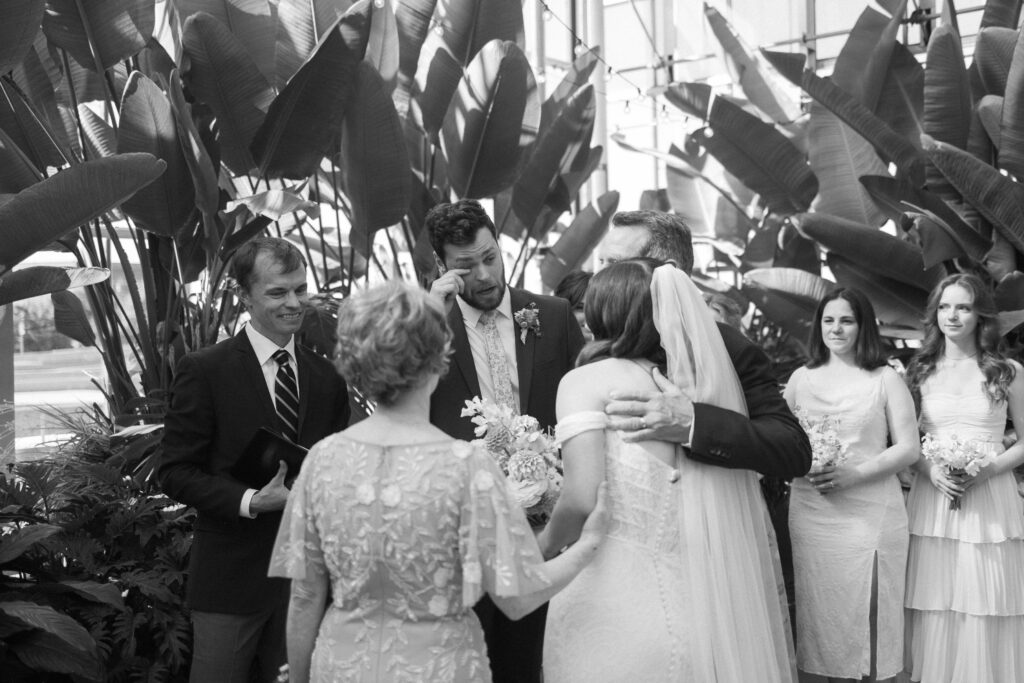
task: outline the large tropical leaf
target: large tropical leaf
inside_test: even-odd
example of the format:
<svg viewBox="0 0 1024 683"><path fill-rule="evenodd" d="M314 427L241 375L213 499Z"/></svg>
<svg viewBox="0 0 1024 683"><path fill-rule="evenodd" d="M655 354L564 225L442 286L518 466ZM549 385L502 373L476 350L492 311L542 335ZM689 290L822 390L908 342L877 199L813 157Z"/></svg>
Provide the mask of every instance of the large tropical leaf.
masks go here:
<svg viewBox="0 0 1024 683"><path fill-rule="evenodd" d="M91 681L102 680L104 669L97 650L96 643L86 629L68 615L60 613L52 607L29 601L0 601L0 612L21 622L32 626L36 631L8 642L8 646L22 663L34 670L73 674Z"/></svg>
<svg viewBox="0 0 1024 683"><path fill-rule="evenodd" d="M712 87L706 83L672 83L667 86L664 95L668 101L688 115L704 120L708 118L710 105L713 94Z"/></svg>
<svg viewBox="0 0 1024 683"><path fill-rule="evenodd" d="M139 72L133 72L126 87L122 101L120 123L117 134L117 149L118 153L147 152L167 163L166 172L155 182L142 189L123 204L123 210L143 229L166 236L174 236L194 212L195 202L194 189L169 101L163 92L150 80Z"/></svg>
<svg viewBox="0 0 1024 683"><path fill-rule="evenodd" d="M588 83L597 65L600 61L600 45L578 55L563 78L543 103L541 111L541 117L538 136L542 136L562 111L571 96L577 92Z"/></svg>
<svg viewBox="0 0 1024 683"><path fill-rule="evenodd" d="M585 145L589 145L594 123L595 103L593 86L589 84L571 97L544 137L540 139L515 183L512 196L512 208L518 221L528 229L532 230L558 186L563 174L571 170Z"/></svg>
<svg viewBox="0 0 1024 683"><path fill-rule="evenodd" d="M0 195L13 195L42 179L42 174L33 164L1 127L0 130Z"/></svg>
<svg viewBox="0 0 1024 683"><path fill-rule="evenodd" d="M61 527L49 524L35 524L20 528L15 528L0 538L0 565L6 565L23 554L39 542L62 531ZM6 287L6 280L11 276L6 276L1 286Z"/></svg>
<svg viewBox="0 0 1024 683"><path fill-rule="evenodd" d="M277 13L276 48L273 52L276 56L276 85L280 90L286 84L310 56L324 35L349 8L353 4L352 0L279 0Z"/></svg>
<svg viewBox="0 0 1024 683"><path fill-rule="evenodd" d="M270 190L227 202L225 211L230 213L243 206L253 215L266 217L274 221L279 221L289 214L300 211L311 217L319 216L319 204L305 198L299 194L299 188L293 188L287 189L275 188Z"/></svg>
<svg viewBox="0 0 1024 683"><path fill-rule="evenodd" d="M210 106L217 117L217 129L223 161L233 173L241 175L249 172L255 165L249 146L262 123L274 97L272 89L239 39L234 36L223 23L208 13L198 12L186 20L181 43L190 65L186 75L190 88L196 97Z"/></svg>
<svg viewBox="0 0 1024 683"><path fill-rule="evenodd" d="M182 143L184 157L192 178L197 207L205 214L211 216L216 215L219 205L218 172L200 137L191 114L191 106L185 102L180 79L175 68L168 82L167 93L177 129L179 139Z"/></svg>
<svg viewBox="0 0 1024 683"><path fill-rule="evenodd" d="M437 0L396 0L395 9L395 17L398 31L399 49L399 86L408 91L414 81L420 57L421 50L429 32Z"/></svg>
<svg viewBox="0 0 1024 683"><path fill-rule="evenodd" d="M345 192L352 204L352 230L349 243L365 256L369 256L374 232L399 222L405 214L411 197L411 180L408 163L408 155L402 136L402 125L388 90L377 71L365 62L359 65L357 88L353 103L345 119L342 140L342 157L344 161Z"/></svg>
<svg viewBox="0 0 1024 683"><path fill-rule="evenodd" d="M965 255L976 261L980 262L991 247L991 241L982 236L953 209L937 195L925 189L918 188L904 178L897 179L886 176L865 176L860 178L861 184L867 189L878 205L885 208L889 217L899 224L901 216L909 211L923 213L930 216L939 226L948 231L950 238L956 242Z"/></svg>
<svg viewBox="0 0 1024 683"><path fill-rule="evenodd" d="M906 8L906 0L890 0L885 7L871 4L865 7L850 33L836 60L832 75L832 81L868 109L874 111L888 72L896 39ZM879 9L887 10L887 14Z"/></svg>
<svg viewBox="0 0 1024 683"><path fill-rule="evenodd" d="M493 40L516 42L518 47L524 48L524 29L521 0L477 0L471 3L460 0L439 0L436 6L435 17L438 29L431 34L441 42L452 57L462 66L468 66L480 50ZM432 39L428 37L424 47L428 48Z"/></svg>
<svg viewBox="0 0 1024 683"><path fill-rule="evenodd" d="M902 173L910 177L916 185L924 182L924 157L904 138L895 132L869 109L827 79L823 79L810 70L804 70L800 85L815 101L825 107L858 134L873 145L882 159L895 163Z"/></svg>
<svg viewBox="0 0 1024 683"><path fill-rule="evenodd" d="M46 4L45 0L12 0L5 3L3 9L3 22L0 22L0 74L6 74L19 64L33 44L41 22Z"/></svg>
<svg viewBox="0 0 1024 683"><path fill-rule="evenodd" d="M694 138L712 154L727 169L758 194L772 212L783 214L805 211L818 192L818 181L808 165L804 156L781 132L723 98L714 98L708 120L710 126L694 133Z"/></svg>
<svg viewBox="0 0 1024 683"><path fill-rule="evenodd" d="M33 266L5 273L0 279L0 305L74 287L95 284L109 278L110 273L109 269L92 267L84 268L71 268L48 266ZM0 559L0 565L4 560Z"/></svg>
<svg viewBox="0 0 1024 683"><path fill-rule="evenodd" d="M981 125L993 148L998 149L1002 146L1002 130L1001 121L1003 116L1004 98L996 95L985 95L978 102L975 109L977 118ZM968 151L973 154L971 139L968 141ZM972 118L972 130L974 124Z"/></svg>
<svg viewBox="0 0 1024 683"><path fill-rule="evenodd" d="M993 26L1012 28L1017 28L1020 23L1020 16L1022 4L1022 0L987 0L984 4L984 9L980 24L981 28Z"/></svg>
<svg viewBox="0 0 1024 683"><path fill-rule="evenodd" d="M276 14L268 0L174 0L179 22L183 26L188 17L198 12L203 11L215 17L236 36L247 49L258 68L268 82L273 83L275 79L275 64L276 50L268 48L275 43L277 27ZM282 5L290 6L289 2L281 2Z"/></svg>
<svg viewBox="0 0 1024 683"><path fill-rule="evenodd" d="M113 128L107 121L95 114L89 106L80 103L78 110L79 119L82 130L83 141L88 154L86 158L92 159L111 156L117 152L117 134Z"/></svg>
<svg viewBox="0 0 1024 683"><path fill-rule="evenodd" d="M810 121L808 127L808 157L810 165L819 183L819 193L812 206L813 210L837 216L869 226L880 226L884 220L884 216L858 181L863 175L883 175L888 171L872 145L819 103L813 102L811 108Z"/></svg>
<svg viewBox="0 0 1024 683"><path fill-rule="evenodd" d="M1024 31L1019 33L1007 79L1002 111L999 148L999 165L1019 179L1024 179L1024 142L1024 37Z"/></svg>
<svg viewBox="0 0 1024 683"><path fill-rule="evenodd" d="M1019 252L1024 253L1024 187L1001 173L996 169L976 159L971 155L952 146L925 136L922 139L922 145L932 161L956 189L963 195L964 199L976 208Z"/></svg>
<svg viewBox="0 0 1024 683"><path fill-rule="evenodd" d="M396 85L400 56L400 51L397 22L390 0L380 0L373 4L373 11L365 58L378 72L389 91L393 91Z"/></svg>
<svg viewBox="0 0 1024 683"><path fill-rule="evenodd" d="M970 127L972 107L972 96L959 34L948 24L942 24L931 36L928 46L927 67L925 71L925 106L923 124L924 132L935 139L962 149L966 148ZM948 200L959 200L959 196L932 164L927 167L928 188Z"/></svg>
<svg viewBox="0 0 1024 683"><path fill-rule="evenodd" d="M132 196L136 191L153 181L165 170L165 163L148 154L126 154L82 163L60 172L22 191L0 206L0 223L4 248L4 262L0 264L1 275L28 256L61 235L98 216Z"/></svg>
<svg viewBox="0 0 1024 683"><path fill-rule="evenodd" d="M47 142L60 150L72 150L79 153L78 134L74 116L62 116L73 112L67 94L71 86L62 87L58 98L57 85L62 83L66 77L55 59L56 53L41 30L21 63L10 73L38 117L45 123L40 127L55 135L55 144ZM91 72L85 71L72 60L68 60L67 64L70 68L70 73L87 73L96 76ZM75 89L79 103L86 100L85 93ZM119 68L107 72L113 75L115 82L119 79ZM67 161L62 161L53 165L60 166ZM104 89L103 98L109 96ZM72 156L65 152L64 157Z"/></svg>
<svg viewBox="0 0 1024 683"><path fill-rule="evenodd" d="M926 270L923 265L923 257L920 248L904 240L899 239L879 230L837 217L819 213L806 213L792 218L793 222L802 233L818 242L830 251L874 273L916 287L925 292L930 291L946 274L942 268L936 267Z"/></svg>
<svg viewBox="0 0 1024 683"><path fill-rule="evenodd" d="M540 265L541 276L545 287L553 289L567 273L580 267L587 259L607 231L611 218L617 210L619 201L619 192L611 191L599 197L597 201L579 212L571 223L544 257Z"/></svg>
<svg viewBox="0 0 1024 683"><path fill-rule="evenodd" d="M1024 309L1024 273L1016 271L1006 275L1000 280L995 289L995 302L998 309L1002 311L1010 311Z"/></svg>
<svg viewBox="0 0 1024 683"><path fill-rule="evenodd" d="M56 331L76 341L85 346L96 346L96 338L84 306L78 296L70 291L63 290L51 293L51 298L53 309L53 318Z"/></svg>
<svg viewBox="0 0 1024 683"><path fill-rule="evenodd" d="M455 193L461 197L487 197L498 193L513 183L522 161L534 143L540 116L540 106L534 78L526 57L514 42L494 40L486 45L468 67L447 113L442 132L442 143L449 164L448 173Z"/></svg>
<svg viewBox="0 0 1024 683"><path fill-rule="evenodd" d="M96 72L102 72L117 63L135 55L145 47L153 32L155 21L154 0L104 0L100 2L81 2L77 0L47 0L42 25L43 31L51 42L67 51L81 66Z"/></svg>
<svg viewBox="0 0 1024 683"><path fill-rule="evenodd" d="M974 64L977 68L986 93L1000 96L1004 94L1016 44L1018 40L1018 30L1000 27L989 27L981 30L977 36L974 52Z"/></svg>
<svg viewBox="0 0 1024 683"><path fill-rule="evenodd" d="M904 140L919 150L919 141L922 130L922 121L924 105L924 70L910 50L900 42L893 46L891 61L874 113Z"/></svg>
<svg viewBox="0 0 1024 683"><path fill-rule="evenodd" d="M354 93L358 68L365 52L369 28L368 18L358 10L366 11L370 3L364 1L352 7L354 14L346 14L324 36L309 59L301 66L273 102L253 141L252 151L259 164L260 175L298 179L307 177L315 171L323 157L336 147L345 113ZM341 30L344 22L347 30Z"/></svg>
<svg viewBox="0 0 1024 683"><path fill-rule="evenodd" d="M781 125L790 124L802 115L799 94L775 71L773 66L758 52L749 47L738 33L717 9L705 2L704 7L705 16L715 36L724 49L726 64L732 74L734 82L738 83L748 99L773 121Z"/></svg>
<svg viewBox="0 0 1024 683"><path fill-rule="evenodd" d="M69 152L57 143L64 138L56 134L50 120L35 108L22 91L9 81L5 79L0 81L0 126L36 169L44 169L49 166L62 167L70 161L71 156ZM54 103L54 115L60 117L56 112L56 103Z"/></svg>
<svg viewBox="0 0 1024 683"><path fill-rule="evenodd" d="M864 293L872 303L876 316L881 323L919 329L922 324L921 319L927 304L928 293L916 287L882 276L847 259L834 252L830 252L827 257L828 266L840 285L858 289Z"/></svg>
<svg viewBox="0 0 1024 683"><path fill-rule="evenodd" d="M424 129L433 137L439 129L462 77L462 68L467 67L481 49L492 40L511 41L524 48L524 34L521 4L518 0L477 0L471 3L460 0L438 0L432 22L434 30L427 33L419 55L419 63L416 73L416 89L422 113Z"/></svg>
<svg viewBox="0 0 1024 683"><path fill-rule="evenodd" d="M767 318L783 329L798 342L805 344L809 338L818 302L834 288L833 284L816 275L800 269L776 267L753 269L743 275L743 292L764 314Z"/></svg>
<svg viewBox="0 0 1024 683"><path fill-rule="evenodd" d="M672 211L681 217L690 228L693 235L715 235L711 220L713 214L714 206L710 201L706 200L701 191L700 182L677 171L670 167L666 167L666 191Z"/></svg>

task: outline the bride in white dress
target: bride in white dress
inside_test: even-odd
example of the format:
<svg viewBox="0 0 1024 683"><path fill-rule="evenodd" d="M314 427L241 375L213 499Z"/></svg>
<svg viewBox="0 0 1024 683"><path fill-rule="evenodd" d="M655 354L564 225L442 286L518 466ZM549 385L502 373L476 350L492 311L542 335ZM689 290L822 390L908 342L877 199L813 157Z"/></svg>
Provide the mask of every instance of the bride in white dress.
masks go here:
<svg viewBox="0 0 1024 683"><path fill-rule="evenodd" d="M580 366L564 377L558 391L557 410L565 476L562 493L549 524L539 539L547 557L575 541L595 501L599 483L606 481L611 521L605 543L595 558L549 606L544 647L545 683L617 681L690 681L704 683L786 682L795 680L793 651L778 590L778 562L769 539L773 533L754 472L703 465L685 457L682 447L664 442L623 443L617 432L606 429L605 404L611 390L656 387L650 373L656 366L695 400L746 413L742 390L711 314L695 286L683 272L645 258L615 263L594 276L586 297L586 320L596 340L581 352Z"/></svg>

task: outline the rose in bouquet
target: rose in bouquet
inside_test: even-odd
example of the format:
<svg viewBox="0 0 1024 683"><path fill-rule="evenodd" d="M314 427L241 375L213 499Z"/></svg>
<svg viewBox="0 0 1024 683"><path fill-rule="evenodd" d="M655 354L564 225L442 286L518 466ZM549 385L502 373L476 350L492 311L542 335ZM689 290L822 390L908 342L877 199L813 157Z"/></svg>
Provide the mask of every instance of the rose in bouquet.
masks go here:
<svg viewBox="0 0 1024 683"><path fill-rule="evenodd" d="M807 435L812 449L812 469L819 469L826 466L839 466L846 460L847 456L848 445L838 437L839 419L833 415L811 416L807 411L798 408L795 412L801 426Z"/></svg>
<svg viewBox="0 0 1024 683"><path fill-rule="evenodd" d="M927 460L944 469L947 474L957 476L969 475L974 476L985 466L991 462L994 456L987 441L961 439L957 434L938 438L926 433L922 438L922 454ZM958 510L961 506L961 500L958 496L950 501L949 510Z"/></svg>
<svg viewBox="0 0 1024 683"><path fill-rule="evenodd" d="M527 415L518 415L510 408L479 397L466 401L460 416L470 417L475 426L476 442L494 456L505 475L517 501L526 512L531 524L537 525L547 521L561 488L562 474L557 445L553 437L542 429L536 419Z"/></svg>

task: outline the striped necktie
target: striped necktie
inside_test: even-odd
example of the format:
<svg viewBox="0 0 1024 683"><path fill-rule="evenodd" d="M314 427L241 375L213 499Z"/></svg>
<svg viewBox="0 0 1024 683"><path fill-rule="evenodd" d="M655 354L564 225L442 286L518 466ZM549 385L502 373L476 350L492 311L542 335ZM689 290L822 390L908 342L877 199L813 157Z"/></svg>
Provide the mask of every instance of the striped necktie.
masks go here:
<svg viewBox="0 0 1024 683"><path fill-rule="evenodd" d="M275 385L275 405L283 435L293 442L298 442L298 418L299 410L298 389L295 375L289 362L290 358L288 352L282 348L273 353L273 358L278 364Z"/></svg>

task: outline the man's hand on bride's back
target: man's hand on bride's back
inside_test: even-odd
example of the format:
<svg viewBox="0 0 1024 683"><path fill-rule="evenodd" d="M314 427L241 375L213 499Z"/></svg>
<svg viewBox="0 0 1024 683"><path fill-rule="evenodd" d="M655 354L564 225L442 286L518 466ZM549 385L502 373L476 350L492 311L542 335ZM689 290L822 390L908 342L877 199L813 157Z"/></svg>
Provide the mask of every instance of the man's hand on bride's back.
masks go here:
<svg viewBox="0 0 1024 683"><path fill-rule="evenodd" d="M692 401L682 390L665 377L659 370L655 369L652 374L659 391L613 391L604 410L609 417L609 428L623 432L623 440L632 442L647 440L656 440L685 445L689 443L694 411Z"/></svg>

